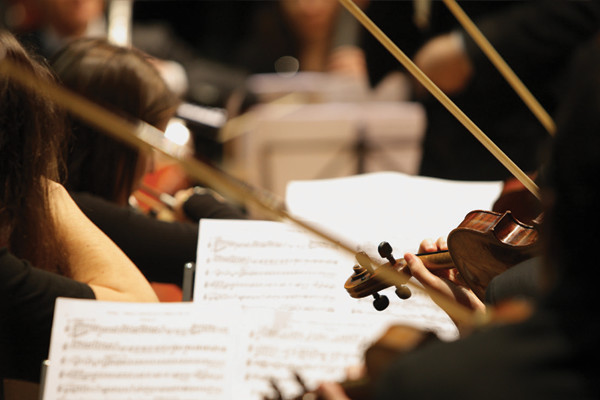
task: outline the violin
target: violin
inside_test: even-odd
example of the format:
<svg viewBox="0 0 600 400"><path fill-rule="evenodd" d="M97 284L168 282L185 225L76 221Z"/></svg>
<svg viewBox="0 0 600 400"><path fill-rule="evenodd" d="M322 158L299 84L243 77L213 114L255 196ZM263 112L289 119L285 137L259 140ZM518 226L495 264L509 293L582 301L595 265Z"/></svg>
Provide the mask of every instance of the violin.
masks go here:
<svg viewBox="0 0 600 400"><path fill-rule="evenodd" d="M416 254L430 270L449 268L456 268L464 281L483 302L486 287L493 278L511 267L536 255L539 251L538 236L538 227L541 221L540 215L531 226L516 219L509 210L502 213L478 210L467 214L462 223L447 236L448 250L432 253ZM372 295L374 299L373 304L378 311L384 310L389 304L389 299L377 292L393 285L381 277L383 269L394 270L400 278L395 284L397 296L402 299L410 298L410 290L402 284L412 277L404 259L396 260L392 255L392 247L386 242L382 242L378 249L380 255L389 261L375 269L371 264L370 260L363 252L356 255L358 265L354 265L354 272L345 282L344 287L351 297L360 298Z"/></svg>

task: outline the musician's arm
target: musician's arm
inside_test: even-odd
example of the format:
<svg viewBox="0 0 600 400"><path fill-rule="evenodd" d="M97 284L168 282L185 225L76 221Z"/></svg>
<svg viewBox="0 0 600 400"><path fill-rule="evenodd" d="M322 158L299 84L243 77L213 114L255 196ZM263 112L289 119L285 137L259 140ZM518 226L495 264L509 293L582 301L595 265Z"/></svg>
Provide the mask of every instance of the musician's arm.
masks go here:
<svg viewBox="0 0 600 400"><path fill-rule="evenodd" d="M74 280L88 284L94 292L96 297L101 300L128 301L158 301L155 294L148 282L137 268L116 245L89 220L77 206L62 185L51 183L50 200L52 210L56 223L56 230L67 258L69 273Z"/></svg>
<svg viewBox="0 0 600 400"><path fill-rule="evenodd" d="M474 21L481 33L514 71L534 93L538 94L546 89L546 80L557 65L562 65L563 61L569 57L575 47L587 40L597 32L600 19L600 3L592 1L538 1L511 6L507 9L484 18ZM484 53L466 31L458 30L453 32L436 36L423 45L415 55L415 62L432 81L448 94L454 94L464 90L473 78L479 82L484 82L487 91L494 92L490 87L503 84L503 79ZM417 88L417 94L425 94L424 88Z"/></svg>

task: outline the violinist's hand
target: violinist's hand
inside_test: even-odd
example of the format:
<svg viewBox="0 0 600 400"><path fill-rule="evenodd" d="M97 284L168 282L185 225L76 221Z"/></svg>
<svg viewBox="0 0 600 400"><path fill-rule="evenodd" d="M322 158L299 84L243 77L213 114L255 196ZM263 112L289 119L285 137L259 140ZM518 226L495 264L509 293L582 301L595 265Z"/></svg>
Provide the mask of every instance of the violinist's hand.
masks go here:
<svg viewBox="0 0 600 400"><path fill-rule="evenodd" d="M474 72L474 68L464 48L464 45L459 34L454 32L446 34L440 35L431 39L415 54L414 59L415 64L443 91L449 95L457 93L461 91L466 87ZM415 89L417 96L422 97L428 92L418 83Z"/></svg>
<svg viewBox="0 0 600 400"><path fill-rule="evenodd" d="M429 289L434 290L447 297L453 299L457 302L475 311L485 312L485 306L481 300L475 295L473 291L466 286L458 274L457 269L443 270L437 270L435 274L427 268L421 260L412 253L406 253L404 258L411 272L412 276ZM430 240L426 240L422 242L418 252L428 252L448 249L444 239L439 239L435 243ZM463 333L465 328L457 324L458 329Z"/></svg>
<svg viewBox="0 0 600 400"><path fill-rule="evenodd" d="M351 400L349 398L340 384L336 382L321 382L315 392L319 399L330 400ZM358 380L365 377L366 373L366 368L364 364L356 365L346 368L346 380L352 381L353 380Z"/></svg>
<svg viewBox="0 0 600 400"><path fill-rule="evenodd" d="M326 400L351 400L346 394L340 384L335 382L325 382L320 384L317 390L318 397Z"/></svg>
<svg viewBox="0 0 600 400"><path fill-rule="evenodd" d="M443 237L439 237L434 243L432 239L424 239L420 244L418 252L421 253L427 253L439 251L448 250L447 242Z"/></svg>
<svg viewBox="0 0 600 400"><path fill-rule="evenodd" d="M195 193L194 188L188 188L181 190L177 191L174 196L175 200L175 204L173 207L173 211L177 221L190 221L183 210L183 206L186 201Z"/></svg>
<svg viewBox="0 0 600 400"><path fill-rule="evenodd" d="M455 268L447 269L438 269L434 270L429 268L430 267L425 260L424 263L425 267L429 269L431 273L437 276L448 280L456 285L461 286L468 287L466 283ZM434 241L430 239L424 239L420 244L418 251L418 253L429 253L448 250L448 247L445 238L441 237Z"/></svg>

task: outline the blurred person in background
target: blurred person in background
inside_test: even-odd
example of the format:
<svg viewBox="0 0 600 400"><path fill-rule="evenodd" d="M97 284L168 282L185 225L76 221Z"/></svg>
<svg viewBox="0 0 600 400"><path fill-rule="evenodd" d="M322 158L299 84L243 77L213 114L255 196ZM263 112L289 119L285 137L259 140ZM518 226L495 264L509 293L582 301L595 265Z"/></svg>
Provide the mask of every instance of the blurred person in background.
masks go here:
<svg viewBox="0 0 600 400"><path fill-rule="evenodd" d="M128 146L81 121L73 117L71 121L73 133L67 149L68 178L66 187L89 218L117 243L151 281L182 285L184 263L195 261L198 236L198 221L203 218L245 218L244 213L234 206L208 192L198 194L189 189L177 196L179 201L176 206L184 220L168 222L159 220L143 214L129 206L129 199L134 190L139 186L144 175L152 165L152 154L145 154ZM136 49L113 45L102 39L89 39L83 38L71 42L52 58L52 66L58 77L66 87L127 119L135 121L141 120L163 131L180 101L169 89L152 63L148 55Z"/></svg>

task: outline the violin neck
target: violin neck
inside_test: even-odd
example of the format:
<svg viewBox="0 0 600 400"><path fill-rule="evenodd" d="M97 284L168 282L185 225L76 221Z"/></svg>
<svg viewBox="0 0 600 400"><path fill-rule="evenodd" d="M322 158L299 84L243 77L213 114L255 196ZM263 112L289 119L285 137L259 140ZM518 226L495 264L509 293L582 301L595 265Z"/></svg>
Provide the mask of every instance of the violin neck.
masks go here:
<svg viewBox="0 0 600 400"><path fill-rule="evenodd" d="M416 254L416 256L420 258L427 267L428 269L432 270L453 268L454 264L449 251L445 250L446 251L440 251L429 253L424 253Z"/></svg>

